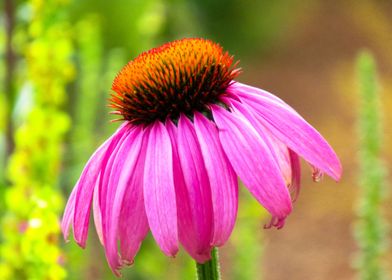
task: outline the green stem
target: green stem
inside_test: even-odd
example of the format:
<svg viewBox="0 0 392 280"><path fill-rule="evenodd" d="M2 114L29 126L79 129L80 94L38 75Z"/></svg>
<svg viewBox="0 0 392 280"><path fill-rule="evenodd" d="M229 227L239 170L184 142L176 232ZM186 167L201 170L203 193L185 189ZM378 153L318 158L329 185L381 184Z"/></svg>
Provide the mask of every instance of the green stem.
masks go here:
<svg viewBox="0 0 392 280"><path fill-rule="evenodd" d="M212 251L212 257L209 261L202 264L198 263L196 263L197 273L197 279L200 280L219 280L220 278L220 271L219 263L218 252L217 248L213 248Z"/></svg>

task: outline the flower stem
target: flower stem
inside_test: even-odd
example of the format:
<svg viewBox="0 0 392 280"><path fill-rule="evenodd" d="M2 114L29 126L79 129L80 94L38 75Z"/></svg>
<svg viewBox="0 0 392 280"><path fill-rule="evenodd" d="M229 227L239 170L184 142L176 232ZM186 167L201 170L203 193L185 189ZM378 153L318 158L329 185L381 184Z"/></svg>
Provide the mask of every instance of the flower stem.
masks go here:
<svg viewBox="0 0 392 280"><path fill-rule="evenodd" d="M213 248L212 251L212 255L211 260L202 264L198 263L196 263L197 273L197 279L200 280L219 280L220 278L220 269L219 265L218 252L217 248Z"/></svg>

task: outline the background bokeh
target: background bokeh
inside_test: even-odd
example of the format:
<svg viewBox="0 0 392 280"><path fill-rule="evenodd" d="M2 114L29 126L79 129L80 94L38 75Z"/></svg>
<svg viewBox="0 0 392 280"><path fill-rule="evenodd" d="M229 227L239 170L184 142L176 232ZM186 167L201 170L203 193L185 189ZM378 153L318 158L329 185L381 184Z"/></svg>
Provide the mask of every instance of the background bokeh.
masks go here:
<svg viewBox="0 0 392 280"><path fill-rule="evenodd" d="M304 162L302 190L293 212L282 230L264 230L263 226L270 217L244 190L241 194L240 211L235 230L229 242L220 251L223 279L353 279L357 276L353 265L358 249L353 234L359 197L358 176L358 84L355 69L355 60L360 50L367 49L373 53L377 66L384 130L384 145L382 156L387 170L391 169L392 141L392 1L285 0L269 1L224 0L80 0L3 0L0 4L0 58L0 213L2 218L0 252L0 279L115 279L108 267L94 230L90 231L87 249L82 250L72 242L65 244L60 236L58 223L67 198L89 156L117 127L118 123L111 123L107 102L112 80L122 66L141 52L171 40L187 37L204 37L218 42L239 60L243 71L238 80L273 92L292 106L325 136L342 160L344 172L341 182L336 183L328 177L316 184L311 181L311 169ZM192 260L182 252L174 259L165 258L149 235L131 268L123 269L124 279L194 279L195 268ZM392 201L388 197L383 204L383 214L388 222L392 217ZM391 272L392 254L387 248L382 260Z"/></svg>

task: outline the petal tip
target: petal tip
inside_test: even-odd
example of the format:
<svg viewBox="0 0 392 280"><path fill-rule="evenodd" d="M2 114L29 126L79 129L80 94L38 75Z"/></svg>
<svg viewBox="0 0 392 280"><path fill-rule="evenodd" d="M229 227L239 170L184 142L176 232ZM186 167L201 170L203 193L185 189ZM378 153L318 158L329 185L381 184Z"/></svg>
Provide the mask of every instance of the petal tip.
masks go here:
<svg viewBox="0 0 392 280"><path fill-rule="evenodd" d="M75 240L79 247L82 247L80 248L85 249L86 247L86 242L84 241L79 241L75 239Z"/></svg>
<svg viewBox="0 0 392 280"><path fill-rule="evenodd" d="M341 179L343 173L343 169L341 164L339 160L338 163L332 168L331 168L330 172L327 173L334 181L339 182Z"/></svg>
<svg viewBox="0 0 392 280"><path fill-rule="evenodd" d="M339 161L339 165L338 168L335 173L335 178L333 179L337 182L340 181L343 173L343 168L340 162Z"/></svg>
<svg viewBox="0 0 392 280"><path fill-rule="evenodd" d="M63 238L66 244L67 243L70 241L69 236L69 231L64 231L63 229L61 230Z"/></svg>
<svg viewBox="0 0 392 280"><path fill-rule="evenodd" d="M121 260L123 265L126 266L132 266L134 263L134 259L129 260L125 259L123 259Z"/></svg>
<svg viewBox="0 0 392 280"><path fill-rule="evenodd" d="M177 255L178 251L169 255L167 256L170 258L175 259Z"/></svg>
<svg viewBox="0 0 392 280"><path fill-rule="evenodd" d="M279 230L280 229L282 229L284 227L287 216L280 218L275 216L271 218L270 222L264 225L264 229L269 229L273 227L274 227Z"/></svg>
<svg viewBox="0 0 392 280"><path fill-rule="evenodd" d="M173 247L169 249L164 251L165 255L166 255L171 258L175 258L178 253L179 250L178 245L177 245L173 246Z"/></svg>

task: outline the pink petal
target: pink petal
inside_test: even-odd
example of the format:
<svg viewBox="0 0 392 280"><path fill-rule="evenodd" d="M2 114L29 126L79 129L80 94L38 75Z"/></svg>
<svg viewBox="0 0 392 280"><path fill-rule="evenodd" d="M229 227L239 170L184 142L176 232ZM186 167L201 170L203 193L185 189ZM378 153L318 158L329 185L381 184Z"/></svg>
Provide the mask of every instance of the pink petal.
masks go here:
<svg viewBox="0 0 392 280"><path fill-rule="evenodd" d="M301 167L300 160L297 154L291 150L289 148L289 153L291 165L291 172L292 176L291 180L291 184L289 187L289 189L292 195L292 201L296 201L300 191L301 177Z"/></svg>
<svg viewBox="0 0 392 280"><path fill-rule="evenodd" d="M136 162L134 171L131 177L124 195L119 220L119 230L120 248L122 260L127 264L132 264L135 256L139 250L141 244L149 230L143 195L143 179L147 141L146 137L144 137L138 160Z"/></svg>
<svg viewBox="0 0 392 280"><path fill-rule="evenodd" d="M291 163L288 149L286 145L285 145L268 131L268 130L256 117L252 112L252 108L246 105L231 99L224 100L230 104L235 113L240 115L250 123L260 136L266 143L272 154L281 171L282 176L285 180L287 186L291 184L291 176L292 178L291 169Z"/></svg>
<svg viewBox="0 0 392 280"><path fill-rule="evenodd" d="M283 221L287 215L292 211L292 206L289 193L280 173L279 167L267 144L257 133L247 120L216 105L211 106L214 119L219 129L219 134L223 148L232 166L245 185L260 203L275 217L280 221Z"/></svg>
<svg viewBox="0 0 392 280"><path fill-rule="evenodd" d="M281 171L281 173L292 195L292 201L296 201L300 190L300 183L301 171L299 158L297 154L289 149L288 149L286 145L284 144L273 135L270 132L256 117L253 113L252 114L253 109L247 105L228 98L227 98L226 102L231 105L234 110L236 110L236 113L240 114L249 121L256 130L261 137L265 140L273 155Z"/></svg>
<svg viewBox="0 0 392 280"><path fill-rule="evenodd" d="M118 255L117 242L119 223L119 219L125 195L126 192L130 192L137 196L133 199L137 200L142 199L142 193L136 186L129 184L132 182L132 178L136 165L138 159L142 149L143 131L140 127L137 127L129 133L121 144L121 145L114 159L110 174L106 196L101 198L103 202L101 205L102 215L103 238L104 240L106 257L111 268L116 275L119 275L118 270L122 264Z"/></svg>
<svg viewBox="0 0 392 280"><path fill-rule="evenodd" d="M234 96L246 97L253 96L257 97L260 96L271 99L272 100L282 104L282 105L286 106L291 109L283 100L267 91L264 90L259 88L254 87L244 84L237 82L235 82L231 84L227 90L228 93L233 93Z"/></svg>
<svg viewBox="0 0 392 280"><path fill-rule="evenodd" d="M246 93L238 90L234 94L238 94L242 102L248 104L257 114L259 119L274 135L291 149L300 155L306 160L323 171L336 180L339 180L342 172L341 163L333 150L324 138L296 112L286 104L277 101L263 96L246 95Z"/></svg>
<svg viewBox="0 0 392 280"><path fill-rule="evenodd" d="M117 158L122 157L119 151L123 144L125 140L131 134L135 134L134 130L138 127L130 126L128 131L122 135L122 136L111 150L110 153L106 154L102 164L101 170L98 181L98 195L97 195L101 212L101 217L103 229L105 232L106 215L107 211L106 208L107 202L112 200L112 196L114 195L115 189L118 186L115 184L110 184L109 181L116 179L118 180L118 169L113 168ZM117 174L117 177L112 176L112 173ZM106 234L103 231L103 236ZM113 173L113 172L117 171L117 173Z"/></svg>
<svg viewBox="0 0 392 280"><path fill-rule="evenodd" d="M103 235L102 230L102 219L100 207L99 202L99 193L98 184L95 185L97 185L94 190L93 197L93 217L96 230L99 240L102 245L104 245Z"/></svg>
<svg viewBox="0 0 392 280"><path fill-rule="evenodd" d="M94 188L102 167L106 159L123 135L128 129L127 127L123 125L116 131L114 135L110 138L99 148L96 151L91 157L85 167L75 187L77 190L75 196L75 205L73 221L74 237L76 241L81 247L85 247L88 232L91 204Z"/></svg>
<svg viewBox="0 0 392 280"><path fill-rule="evenodd" d="M67 242L69 241L69 237L70 225L71 225L74 214L75 200L76 193L78 188L76 186L72 191L66 205L64 213L61 224L61 228L64 238Z"/></svg>
<svg viewBox="0 0 392 280"><path fill-rule="evenodd" d="M233 229L236 219L238 204L238 184L237 177L226 156L223 150L219 139L218 130L214 124L201 114L196 112L194 116L194 123L196 132L199 142L204 161L211 187L212 201L214 216L214 227L212 243L213 246L221 246L227 241Z"/></svg>
<svg viewBox="0 0 392 280"><path fill-rule="evenodd" d="M285 181L287 186L291 185L292 183L292 173L291 162L288 147L278 140L275 139L272 135L268 134L270 138L270 143L272 144L273 152L276 156L278 161L277 161L283 177Z"/></svg>
<svg viewBox="0 0 392 280"><path fill-rule="evenodd" d="M166 127L169 133L172 143L173 151L173 165L175 186L176 190L178 223L178 230L179 238L184 247L188 252L197 262L202 263L210 259L210 255L211 247L210 243L212 235L212 213L211 196L206 172L196 138L196 134L187 117L181 116L178 130L171 120L167 122Z"/></svg>
<svg viewBox="0 0 392 280"><path fill-rule="evenodd" d="M172 148L169 135L165 127L160 121L157 121L149 128L148 143L145 163L144 176L144 194L145 208L151 232L161 249L166 255L173 256L177 253L178 249L177 216L176 199L173 176L173 167Z"/></svg>
<svg viewBox="0 0 392 280"><path fill-rule="evenodd" d="M98 178L103 157L105 154L107 148L111 142L110 139L102 145L92 156L89 161L86 165L75 187L75 198L73 216L73 223L74 239L81 247L85 248L88 233L90 214L91 204L95 183Z"/></svg>
<svg viewBox="0 0 392 280"><path fill-rule="evenodd" d="M295 201L296 200L300 190L300 183L301 171L299 158L297 154L289 149L288 149L286 145L284 144L273 135L270 132L256 117L253 113L252 114L253 109L247 105L228 98L227 98L226 102L229 103L236 112L243 115L243 117L247 119L266 142L279 166L283 177L292 195L292 200Z"/></svg>
<svg viewBox="0 0 392 280"><path fill-rule="evenodd" d="M105 245L109 230L108 223L110 216L107 215L111 209L111 204L114 199L115 192L117 188L117 183L112 182L118 182L119 178L119 165L124 164L123 160L124 156L124 151L119 149L124 149L124 142L131 137L135 136L135 130L139 130L140 128L130 125L129 124L127 132L123 134L121 138L117 141L116 145L111 149L110 153L107 153L102 163L101 170L97 184L98 191L96 195L97 199L96 203L99 207L100 211L101 233L101 237L104 245Z"/></svg>

